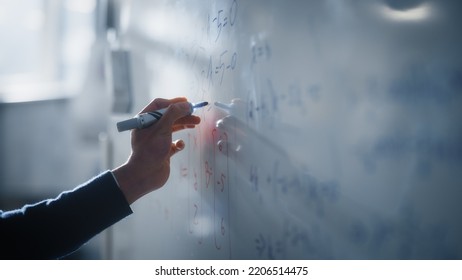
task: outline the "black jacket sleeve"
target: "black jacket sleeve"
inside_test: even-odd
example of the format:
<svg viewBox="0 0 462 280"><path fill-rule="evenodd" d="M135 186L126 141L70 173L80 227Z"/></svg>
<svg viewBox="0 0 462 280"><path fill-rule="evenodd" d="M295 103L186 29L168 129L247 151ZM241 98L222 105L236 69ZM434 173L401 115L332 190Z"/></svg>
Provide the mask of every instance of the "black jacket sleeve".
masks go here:
<svg viewBox="0 0 462 280"><path fill-rule="evenodd" d="M0 258L5 259L57 259L73 252L90 239L108 227L132 213L131 209L111 172L107 171L94 178L71 191L61 193L57 198L42 201L33 205L27 205L20 209L6 212L0 212L0 235L1 241Z"/></svg>

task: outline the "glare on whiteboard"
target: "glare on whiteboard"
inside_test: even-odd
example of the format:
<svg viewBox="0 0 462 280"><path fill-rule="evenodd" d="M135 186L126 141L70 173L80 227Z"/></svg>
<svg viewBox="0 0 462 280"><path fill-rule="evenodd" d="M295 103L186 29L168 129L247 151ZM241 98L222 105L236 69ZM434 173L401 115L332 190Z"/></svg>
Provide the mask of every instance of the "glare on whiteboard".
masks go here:
<svg viewBox="0 0 462 280"><path fill-rule="evenodd" d="M414 8L406 10L399 10L393 9L385 5L382 8L382 12L384 16L392 20L399 21L423 21L430 18L433 12L432 7L428 4L423 4Z"/></svg>

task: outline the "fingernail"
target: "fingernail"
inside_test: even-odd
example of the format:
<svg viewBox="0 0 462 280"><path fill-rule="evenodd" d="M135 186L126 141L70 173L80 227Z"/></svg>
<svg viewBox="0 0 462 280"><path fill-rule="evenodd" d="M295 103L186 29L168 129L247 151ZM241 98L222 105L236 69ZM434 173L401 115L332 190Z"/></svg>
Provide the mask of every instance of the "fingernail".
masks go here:
<svg viewBox="0 0 462 280"><path fill-rule="evenodd" d="M185 144L183 140L179 140L176 144L177 151L178 150L183 150L185 146Z"/></svg>

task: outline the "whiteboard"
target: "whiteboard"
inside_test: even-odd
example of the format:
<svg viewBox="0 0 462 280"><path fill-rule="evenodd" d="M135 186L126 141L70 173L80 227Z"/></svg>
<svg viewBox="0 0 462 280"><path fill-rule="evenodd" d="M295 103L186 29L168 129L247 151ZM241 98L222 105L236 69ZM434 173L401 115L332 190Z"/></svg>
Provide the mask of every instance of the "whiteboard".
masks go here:
<svg viewBox="0 0 462 280"><path fill-rule="evenodd" d="M121 38L124 46L130 50L134 97L133 115L153 98L185 96L193 102L208 101L213 105L196 112L202 119L200 127L173 135L186 141L186 149L174 157L170 179L165 187L144 197L133 205L134 214L112 228L110 258L122 259L449 259L462 257L462 117L462 39L459 1L363 1L343 0L305 1L221 0L217 1L165 0L134 0L124 6ZM129 154L129 134L116 132L115 123L129 115L113 115L108 134L114 142L114 166L123 163Z"/></svg>

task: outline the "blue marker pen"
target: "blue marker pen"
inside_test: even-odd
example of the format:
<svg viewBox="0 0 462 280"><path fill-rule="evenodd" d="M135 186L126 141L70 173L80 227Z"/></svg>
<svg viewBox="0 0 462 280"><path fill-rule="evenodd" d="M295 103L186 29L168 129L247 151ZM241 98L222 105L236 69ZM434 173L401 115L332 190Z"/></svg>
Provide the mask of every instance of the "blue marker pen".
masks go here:
<svg viewBox="0 0 462 280"><path fill-rule="evenodd" d="M152 112L148 112L137 115L133 118L119 122L117 124L117 128L119 132L134 129L142 129L148 127L160 119L167 110L167 108L163 108ZM208 105L208 102L204 102L194 103L196 104L190 103L190 113L192 114L195 109L203 107Z"/></svg>

